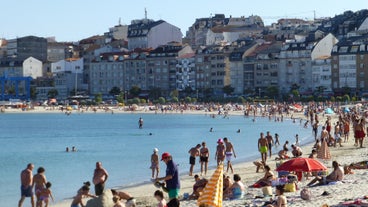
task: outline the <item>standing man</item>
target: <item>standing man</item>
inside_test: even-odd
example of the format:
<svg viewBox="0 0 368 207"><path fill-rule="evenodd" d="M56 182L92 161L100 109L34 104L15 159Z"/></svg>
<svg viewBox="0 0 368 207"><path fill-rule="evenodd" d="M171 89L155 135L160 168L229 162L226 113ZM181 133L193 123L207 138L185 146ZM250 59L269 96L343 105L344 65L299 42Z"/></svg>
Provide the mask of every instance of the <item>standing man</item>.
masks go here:
<svg viewBox="0 0 368 207"><path fill-rule="evenodd" d="M260 137L258 141L258 149L261 154L262 162L265 163L266 163L267 157L268 146L268 142L266 138L265 138L263 133L260 133Z"/></svg>
<svg viewBox="0 0 368 207"><path fill-rule="evenodd" d="M165 162L165 163L167 166L166 172L166 176L161 178L157 178L156 181L156 182L161 181L165 181L166 183L166 187L168 190L169 200L171 200L177 198L178 198L180 191L180 186L179 173L178 169L177 164L173 162L172 157L168 152L166 152L162 154L162 158L161 161Z"/></svg>
<svg viewBox="0 0 368 207"><path fill-rule="evenodd" d="M272 135L271 136L269 131L267 131L267 133L266 138L268 142L269 155L270 159L272 155L272 146L274 145L274 141Z"/></svg>
<svg viewBox="0 0 368 207"><path fill-rule="evenodd" d="M233 154L235 159L236 157L236 156L233 146L231 142L229 142L227 137L226 136L223 140L225 144L225 152L227 163L227 173L230 167L231 171L231 173L235 173L233 171L232 163L231 162L232 156Z"/></svg>
<svg viewBox="0 0 368 207"><path fill-rule="evenodd" d="M200 154L201 170L201 176L203 175L203 171L204 171L206 176L207 173L209 157L209 149L207 147L205 142L202 142L202 148L200 150Z"/></svg>
<svg viewBox="0 0 368 207"><path fill-rule="evenodd" d="M31 163L30 162L27 166L27 168L22 171L20 175L21 181L21 199L19 200L18 207L21 207L26 197L30 197L31 199L31 203L32 207L36 206L34 205L33 188L33 174L32 170L34 169L34 165Z"/></svg>
<svg viewBox="0 0 368 207"><path fill-rule="evenodd" d="M95 186L95 192L96 196L98 196L102 194L104 190L105 184L108 178L108 174L106 170L102 167L102 163L100 162L96 162L96 168L94 172L93 181L93 182Z"/></svg>
<svg viewBox="0 0 368 207"><path fill-rule="evenodd" d="M223 141L220 137L220 140L219 138L217 142L218 144L216 150L215 159L217 162L217 166L219 166L222 162L223 164L223 162L225 158L225 147L223 143Z"/></svg>
<svg viewBox="0 0 368 207"><path fill-rule="evenodd" d="M190 169L189 176L192 176L193 172L193 170L196 160L196 156L197 158L200 154L200 149L201 145L199 144L197 144L196 147L191 148L188 152L190 155L189 163L190 165Z"/></svg>
<svg viewBox="0 0 368 207"><path fill-rule="evenodd" d="M143 124L144 122L142 118L140 117L138 122L139 126L139 129L142 129L143 128Z"/></svg>

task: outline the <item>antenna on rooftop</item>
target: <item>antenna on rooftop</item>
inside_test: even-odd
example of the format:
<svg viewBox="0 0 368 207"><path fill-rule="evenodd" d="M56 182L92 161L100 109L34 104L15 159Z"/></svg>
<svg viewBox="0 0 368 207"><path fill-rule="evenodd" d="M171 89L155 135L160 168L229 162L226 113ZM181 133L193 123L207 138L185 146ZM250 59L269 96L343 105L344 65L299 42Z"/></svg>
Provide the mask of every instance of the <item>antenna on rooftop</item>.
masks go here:
<svg viewBox="0 0 368 207"><path fill-rule="evenodd" d="M316 20L316 11L314 10L313 12L314 16L314 20Z"/></svg>
<svg viewBox="0 0 368 207"><path fill-rule="evenodd" d="M147 21L147 9L145 7L145 18Z"/></svg>
<svg viewBox="0 0 368 207"><path fill-rule="evenodd" d="M121 17L119 17L118 25L121 26Z"/></svg>

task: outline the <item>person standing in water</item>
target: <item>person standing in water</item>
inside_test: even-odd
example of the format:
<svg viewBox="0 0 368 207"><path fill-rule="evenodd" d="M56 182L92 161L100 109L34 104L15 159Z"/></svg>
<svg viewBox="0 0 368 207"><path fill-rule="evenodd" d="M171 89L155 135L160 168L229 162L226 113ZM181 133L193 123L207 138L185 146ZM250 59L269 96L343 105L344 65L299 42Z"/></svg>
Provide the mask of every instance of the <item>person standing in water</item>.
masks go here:
<svg viewBox="0 0 368 207"><path fill-rule="evenodd" d="M267 159L268 144L268 140L265 138L263 133L260 133L260 137L258 141L258 149L261 154L262 162L265 163L266 163Z"/></svg>
<svg viewBox="0 0 368 207"><path fill-rule="evenodd" d="M196 156L197 158L200 154L200 149L201 145L199 144L197 144L196 147L192 147L188 152L190 155L189 163L190 165L190 169L189 176L192 176L194 166L196 161Z"/></svg>
<svg viewBox="0 0 368 207"><path fill-rule="evenodd" d="M144 122L142 118L140 117L138 122L139 126L139 129L142 129L143 128L143 124Z"/></svg>
<svg viewBox="0 0 368 207"><path fill-rule="evenodd" d="M32 170L34 169L34 165L31 163L30 162L27 166L27 168L22 171L20 175L21 181L21 199L19 200L18 207L21 207L26 197L30 197L31 199L31 203L32 207L34 207L35 206L33 194L33 175Z"/></svg>
<svg viewBox="0 0 368 207"><path fill-rule="evenodd" d="M201 171L201 177L203 174L203 170L205 175L207 174L207 173L209 157L209 149L207 147L205 142L202 142L202 148L200 150L200 155Z"/></svg>
<svg viewBox="0 0 368 207"><path fill-rule="evenodd" d="M228 138L225 137L223 140L225 144L225 152L227 163L227 173L230 167L231 171L231 173L234 173L231 161L233 154L235 159L236 158L236 154L235 153L234 148L231 142L228 141Z"/></svg>
<svg viewBox="0 0 368 207"><path fill-rule="evenodd" d="M152 171L152 179L157 178L159 173L159 157L157 153L158 153L158 149L156 148L154 148L153 153L151 156L151 167L150 167Z"/></svg>

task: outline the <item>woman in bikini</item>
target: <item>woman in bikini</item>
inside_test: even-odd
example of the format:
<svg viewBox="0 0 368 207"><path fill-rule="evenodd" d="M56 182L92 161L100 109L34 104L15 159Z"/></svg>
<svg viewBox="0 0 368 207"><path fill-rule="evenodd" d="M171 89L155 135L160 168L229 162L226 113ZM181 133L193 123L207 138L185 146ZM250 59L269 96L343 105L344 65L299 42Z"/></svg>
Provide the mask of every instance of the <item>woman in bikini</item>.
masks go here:
<svg viewBox="0 0 368 207"><path fill-rule="evenodd" d="M267 165L263 168L265 169L265 173L264 177L259 180L252 186L257 187L271 186L272 183L271 183L274 178L274 174L271 170L271 168Z"/></svg>
<svg viewBox="0 0 368 207"><path fill-rule="evenodd" d="M287 207L287 200L285 195L284 194L284 186L282 185L278 185L280 186L276 186L276 190L277 200L273 201L273 203L266 206L269 207Z"/></svg>

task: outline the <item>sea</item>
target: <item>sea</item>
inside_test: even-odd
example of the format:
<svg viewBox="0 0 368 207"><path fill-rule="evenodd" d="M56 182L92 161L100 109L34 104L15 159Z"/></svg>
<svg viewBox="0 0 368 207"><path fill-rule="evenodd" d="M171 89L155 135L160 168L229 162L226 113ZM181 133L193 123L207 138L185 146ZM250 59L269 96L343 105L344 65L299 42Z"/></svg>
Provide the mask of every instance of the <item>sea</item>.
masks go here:
<svg viewBox="0 0 368 207"><path fill-rule="evenodd" d="M270 131L272 135L279 133L281 145L287 140L291 143L295 142L295 135L299 134L300 143L305 144L313 141L311 127L306 129L299 122L293 123L290 119L286 119L282 122L276 122L267 118L257 118L253 122L253 117L235 116L212 118L208 115L170 114L130 114L92 113L77 114L73 113L69 116L61 113L44 113L40 114L30 113L5 113L0 115L0 179L0 195L1 207L16 206L20 196L20 173L29 162L35 164L34 175L39 166L45 167L47 180L52 183L52 189L56 202L73 197L85 181L91 181L96 162L100 161L109 174L109 178L106 185L110 188L129 186L150 182L151 173L150 166L150 157L154 148L158 148L160 153L167 152L171 153L175 162L179 165L179 169L182 174L187 174L189 170L189 159L188 150L203 141L207 143L211 153L210 164L211 168L215 166L214 154L217 140L226 136L233 143L237 156L235 163L253 160L259 158L259 153L257 149L257 142L260 132ZM138 129L138 121L141 116L144 121L143 129ZM65 152L66 147L72 148L75 145L77 152ZM29 200L25 200L24 206L30 206ZM199 165L195 165L195 170L199 171ZM164 163L161 163L161 168L165 168ZM209 132L212 127L214 132ZM162 177L164 171L160 171ZM240 133L236 132L240 129Z"/></svg>

